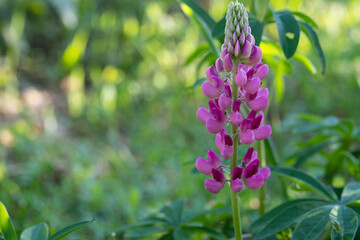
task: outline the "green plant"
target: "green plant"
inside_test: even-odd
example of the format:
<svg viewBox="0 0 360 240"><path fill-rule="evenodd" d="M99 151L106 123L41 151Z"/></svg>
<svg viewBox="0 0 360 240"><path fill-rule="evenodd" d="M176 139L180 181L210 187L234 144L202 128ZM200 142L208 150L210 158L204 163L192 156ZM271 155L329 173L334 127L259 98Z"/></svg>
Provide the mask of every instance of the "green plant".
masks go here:
<svg viewBox="0 0 360 240"><path fill-rule="evenodd" d="M41 223L37 225L32 226L22 231L20 236L20 240L58 240L63 238L75 231L84 227L95 220L91 220L89 221L85 221L73 224L66 227L50 235L49 234L49 226L45 223ZM3 203L0 201L0 239L7 240L18 240L16 232L9 215Z"/></svg>

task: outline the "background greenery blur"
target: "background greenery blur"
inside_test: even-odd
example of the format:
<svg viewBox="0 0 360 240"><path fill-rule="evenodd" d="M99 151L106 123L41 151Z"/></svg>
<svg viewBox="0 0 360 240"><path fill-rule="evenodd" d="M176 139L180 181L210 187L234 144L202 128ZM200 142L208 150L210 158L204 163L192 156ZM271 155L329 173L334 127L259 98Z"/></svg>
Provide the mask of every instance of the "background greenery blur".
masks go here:
<svg viewBox="0 0 360 240"><path fill-rule="evenodd" d="M214 137L207 132L195 115L196 109L207 104L199 87L191 88L196 79L196 63L183 68L183 63L189 54L203 42L196 28L190 24L176 1L160 1L120 0L115 1L55 0L5 0L0 3L0 199L7 207L18 230L43 221L58 229L69 223L92 218L97 219L90 227L73 235L81 238L102 239L119 226L136 221L159 209L163 205L179 198L187 198L187 208L204 208L216 205L227 205L227 194L220 194L215 197L203 189L204 177L193 170L195 158L206 155L208 147L214 147ZM274 127L273 137L281 159L287 159L296 149L295 140L300 139L291 130L297 113L310 113L326 116L330 115L350 119L359 125L360 86L360 14L360 5L357 0L303 0L275 0L270 3L276 9L288 8L308 13L319 26L318 34L327 58L328 66L325 75L320 74L320 65L309 41L302 36L298 50L313 61L319 73L314 75L303 66L292 60L291 74L285 78L285 92L282 102L271 106L270 117ZM221 20L229 1L200 1L216 20ZM249 209L248 215L255 214L258 206L256 195L244 192L244 208ZM269 27L265 33L270 38L276 38L276 34ZM276 195L276 189L269 189L270 199ZM335 185L342 188L341 178ZM267 80L272 82L273 72ZM199 72L204 76L205 67Z"/></svg>

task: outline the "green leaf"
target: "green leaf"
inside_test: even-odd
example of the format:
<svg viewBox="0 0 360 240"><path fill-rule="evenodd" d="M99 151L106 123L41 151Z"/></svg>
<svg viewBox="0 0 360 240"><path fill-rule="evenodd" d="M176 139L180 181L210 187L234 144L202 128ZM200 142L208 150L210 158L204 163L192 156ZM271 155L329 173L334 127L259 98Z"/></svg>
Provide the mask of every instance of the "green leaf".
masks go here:
<svg viewBox="0 0 360 240"><path fill-rule="evenodd" d="M310 25L315 28L318 28L318 26L310 17L303 13L296 11L292 11L292 14L298 16L296 17L300 17L303 20Z"/></svg>
<svg viewBox="0 0 360 240"><path fill-rule="evenodd" d="M26 229L21 233L20 240L47 240L49 232L49 229L46 223L40 223L40 224L30 227Z"/></svg>
<svg viewBox="0 0 360 240"><path fill-rule="evenodd" d="M225 34L224 31L226 24L225 15L222 19L215 24L212 30L212 37L218 38L224 35Z"/></svg>
<svg viewBox="0 0 360 240"><path fill-rule="evenodd" d="M297 226L294 231L292 236L292 240L311 240L318 239L318 237L324 230L329 220L329 214L333 206L334 205L326 205L328 206L323 206L312 210L312 211L308 212Z"/></svg>
<svg viewBox="0 0 360 240"><path fill-rule="evenodd" d="M254 37L255 41L255 45L258 47L261 41L263 32L264 24L264 23L257 20L251 20L250 19L249 24L251 28L251 33Z"/></svg>
<svg viewBox="0 0 360 240"><path fill-rule="evenodd" d="M304 22L300 21L299 22L301 29L306 35L312 44L315 48L317 52L317 54L320 59L321 64L322 68L322 74L324 74L326 70L326 59L323 51L319 41L316 33L310 25Z"/></svg>
<svg viewBox="0 0 360 240"><path fill-rule="evenodd" d="M295 169L296 168L300 167L303 163L316 153L318 152L327 146L330 145L330 141L326 141L316 145L312 145L309 147L305 149L301 150L300 154L299 154L295 164L294 165Z"/></svg>
<svg viewBox="0 0 360 240"><path fill-rule="evenodd" d="M347 184L344 188L341 196L341 200L340 201L345 204L349 204L358 201L360 201L360 182L354 182Z"/></svg>
<svg viewBox="0 0 360 240"><path fill-rule="evenodd" d="M287 59L291 58L294 54L296 51L298 45L300 34L300 28L298 23L290 11L286 10L282 11L277 12L273 11L273 14L278 31L279 38L282 49Z"/></svg>
<svg viewBox="0 0 360 240"><path fill-rule="evenodd" d="M216 208L208 210L196 211L186 212L185 216L184 217L183 222L188 222L192 221L196 218L203 216L207 216L209 214L218 213L216 214L222 213L226 213L231 214L231 208L225 207L219 207L217 208Z"/></svg>
<svg viewBox="0 0 360 240"><path fill-rule="evenodd" d="M286 59L280 59L277 67L274 80L276 95L276 103L280 103L283 97L284 93L284 77L286 64L285 66Z"/></svg>
<svg viewBox="0 0 360 240"><path fill-rule="evenodd" d="M193 22L196 25L204 39L206 40L213 52L216 56L220 56L220 53L219 48L215 43L211 35L211 31L215 25L215 21L206 13L206 11L201 8L195 1L191 0L180 0L178 1L182 2L181 7L183 11Z"/></svg>
<svg viewBox="0 0 360 240"><path fill-rule="evenodd" d="M279 157L274 146L274 144L271 137L270 137L264 140L265 151L266 153L266 158L271 164L275 166L279 164Z"/></svg>
<svg viewBox="0 0 360 240"><path fill-rule="evenodd" d="M295 53L293 57L293 59L299 62L305 66L312 74L316 74L317 72L316 68L310 60L305 56L301 54L297 53Z"/></svg>
<svg viewBox="0 0 360 240"><path fill-rule="evenodd" d="M260 226L264 226L255 236L256 239L261 239L274 234L280 231L289 227L296 222L305 214L309 211L320 206L328 204L327 202L321 200L315 199L299 199L286 202L275 208L271 210L262 216L252 224L251 228L257 228Z"/></svg>
<svg viewBox="0 0 360 240"><path fill-rule="evenodd" d="M197 86L202 84L205 80L208 80L204 77L202 78L197 79L193 85L192 86L193 88Z"/></svg>
<svg viewBox="0 0 360 240"><path fill-rule="evenodd" d="M173 227L169 225L165 225L167 226L143 226L135 229L125 234L125 237L133 238L137 238L149 236L154 234L164 232L174 228Z"/></svg>
<svg viewBox="0 0 360 240"><path fill-rule="evenodd" d="M344 156L348 166L348 170L352 176L357 177L359 177L360 175L360 167L359 161L351 152L345 151L341 153L344 155Z"/></svg>
<svg viewBox="0 0 360 240"><path fill-rule="evenodd" d="M354 239L358 226L358 218L356 213L351 209L345 206L341 205L337 205L335 206L334 206L330 213L329 217L333 225L333 228L331 232L331 239L334 240L350 240Z"/></svg>
<svg viewBox="0 0 360 240"><path fill-rule="evenodd" d="M196 229L202 232L206 232L207 233L212 237L219 240L228 240L228 238L224 235L223 234L218 232L212 228L202 227L200 227Z"/></svg>
<svg viewBox="0 0 360 240"><path fill-rule="evenodd" d="M135 223L131 224L124 225L120 227L113 231L113 233L120 233L132 228L142 226L148 225L152 225L156 223L163 222L168 222L164 219L159 217L150 217Z"/></svg>
<svg viewBox="0 0 360 240"><path fill-rule="evenodd" d="M181 222L182 224L183 210L184 204L184 200L176 200L178 201L174 201L170 206L166 206L161 209L161 211L165 216L169 223L176 227L180 226Z"/></svg>
<svg viewBox="0 0 360 240"><path fill-rule="evenodd" d="M173 232L173 239L175 240L179 240L190 239L189 232L185 229L178 227L180 228L176 228Z"/></svg>
<svg viewBox="0 0 360 240"><path fill-rule="evenodd" d="M276 167L272 167L271 170L272 173L287 177L294 180L302 183L308 186L312 189L322 194L330 200L332 201L336 201L336 194L331 190L327 188L320 182L311 176L304 172L300 170L294 168Z"/></svg>
<svg viewBox="0 0 360 240"><path fill-rule="evenodd" d="M213 29L213 28L215 25L215 21L196 1L192 0L178 0L181 2L187 5L195 14L197 18L204 22L209 29Z"/></svg>
<svg viewBox="0 0 360 240"><path fill-rule="evenodd" d="M201 45L194 50L187 58L184 63L183 66L186 66L193 62L195 59L201 55L209 50L209 48L207 44L203 44Z"/></svg>
<svg viewBox="0 0 360 240"><path fill-rule="evenodd" d="M70 225L58 231L52 235L50 236L48 240L56 240L61 239L73 232L80 229L96 220L95 219L88 221L84 221Z"/></svg>
<svg viewBox="0 0 360 240"><path fill-rule="evenodd" d="M0 231L1 235L3 235L4 240L15 240L17 239L14 227L12 223L6 208L2 202L0 202Z"/></svg>

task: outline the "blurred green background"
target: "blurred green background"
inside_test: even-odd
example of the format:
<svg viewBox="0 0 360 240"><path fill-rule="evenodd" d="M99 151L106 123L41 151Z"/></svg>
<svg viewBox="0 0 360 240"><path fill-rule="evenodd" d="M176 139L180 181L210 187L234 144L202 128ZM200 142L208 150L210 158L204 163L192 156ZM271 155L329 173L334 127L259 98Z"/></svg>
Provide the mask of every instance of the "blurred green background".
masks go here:
<svg viewBox="0 0 360 240"><path fill-rule="evenodd" d="M196 109L207 102L199 87L192 87L196 79L197 63L183 67L184 60L203 42L195 26L192 26L175 0L146 1L134 0L99 1L69 0L0 0L0 199L7 207L18 230L43 221L57 229L76 221L95 218L91 226L73 235L85 239L105 239L115 229L124 224L133 222L155 212L163 205L179 198L187 198L188 209L209 207L218 204L227 204L227 194L212 195L203 189L204 176L193 172L195 159L200 156L205 157L208 147L215 147L213 135L209 134L195 115ZM292 60L292 73L285 78L285 92L282 102L272 104L269 113L274 129L273 137L281 156L291 155L295 149L292 145L296 136L289 130L294 114L307 112L324 116L332 115L353 120L360 125L360 83L360 3L356 0L291 0L273 0L270 5L276 9L289 8L307 13L319 26L318 34L329 64L325 75L320 74L320 64L309 41L302 37L297 51L311 58L319 73L314 75L303 66ZM217 20L222 19L229 1L198 1ZM244 193L245 199L243 207L255 212L259 204L254 193ZM265 33L269 38L276 38L276 31L270 27ZM274 75L271 69L268 81L272 81ZM206 67L200 68L200 75L204 75ZM270 197L276 193L270 191Z"/></svg>

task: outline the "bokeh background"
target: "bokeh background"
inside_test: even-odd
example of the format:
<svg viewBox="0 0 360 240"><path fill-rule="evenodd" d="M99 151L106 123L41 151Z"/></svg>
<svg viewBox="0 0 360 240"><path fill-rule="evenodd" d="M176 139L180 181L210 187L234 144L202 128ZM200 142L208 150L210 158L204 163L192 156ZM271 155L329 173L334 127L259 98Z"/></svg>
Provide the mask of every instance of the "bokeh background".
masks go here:
<svg viewBox="0 0 360 240"><path fill-rule="evenodd" d="M184 62L191 52L203 42L197 29L188 20L175 0L143 1L137 0L95 1L77 0L6 0L0 3L0 199L7 207L16 228L20 230L43 221L57 229L74 222L95 218L95 223L72 236L84 239L106 239L113 230L124 224L133 222L155 212L165 204L180 198L187 199L188 209L204 208L218 204L228 205L227 193L214 196L203 189L204 177L193 170L196 157L206 156L207 148L215 146L213 136L207 132L195 114L198 107L207 105L199 87L193 87L197 71L203 77L206 67L198 70L196 62L184 67ZM328 66L325 74L321 76L319 60L309 41L302 36L297 50L311 59L319 72L313 75L302 65L292 60L291 74L285 78L285 92L282 102L271 105L269 113L274 129L273 139L281 157L291 155L295 150L294 142L297 138L290 127L297 113L307 113L351 119L359 126L360 108L360 5L358 0L275 0L270 5L277 10L288 8L308 13L319 26L318 35L326 56ZM217 20L222 19L229 1L197 1ZM254 212L258 206L256 195L245 194L244 208ZM270 26L264 34L276 40L276 29ZM269 83L274 78L270 69Z"/></svg>

